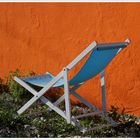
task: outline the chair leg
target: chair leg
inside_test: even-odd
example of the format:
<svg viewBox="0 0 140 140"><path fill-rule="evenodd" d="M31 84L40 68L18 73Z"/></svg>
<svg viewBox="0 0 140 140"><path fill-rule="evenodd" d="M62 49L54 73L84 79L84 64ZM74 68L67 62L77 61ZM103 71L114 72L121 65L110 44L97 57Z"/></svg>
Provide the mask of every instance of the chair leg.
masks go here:
<svg viewBox="0 0 140 140"><path fill-rule="evenodd" d="M65 67L63 71L64 73L63 77L64 75L64 91L65 101L66 115L67 119L67 123L71 123L71 110L70 99L69 86L68 79L67 70Z"/></svg>
<svg viewBox="0 0 140 140"><path fill-rule="evenodd" d="M100 79L101 83L102 97L102 109L103 113L106 113L106 91L105 78L105 72L103 71L100 73L101 77Z"/></svg>
<svg viewBox="0 0 140 140"><path fill-rule="evenodd" d="M95 112L99 112L101 111L92 104L85 99L74 91L71 91L71 94L77 98L78 100L79 98L79 102L80 101L88 107L93 111Z"/></svg>
<svg viewBox="0 0 140 140"><path fill-rule="evenodd" d="M61 77L62 79L63 73L63 71L62 71L54 78L43 88L35 95L26 103L18 110L18 113L21 114L25 111L35 102L49 90ZM13 79L16 80L16 77Z"/></svg>
<svg viewBox="0 0 140 140"><path fill-rule="evenodd" d="M64 112L58 107L53 103L49 101L46 97L42 96L41 95L40 99L44 104L48 105L49 108L55 111L61 116L65 119L66 119L66 116ZM31 87L26 83L19 78L15 77L14 80L17 82L23 87L35 96L39 93L34 89ZM20 108L17 112L19 115L23 112L21 110Z"/></svg>
<svg viewBox="0 0 140 140"><path fill-rule="evenodd" d="M105 76L105 71L104 70L100 73L101 77L100 79L101 83L102 95L102 111L105 116L106 120L110 123L115 126L117 123L111 118L107 115L106 104L106 89Z"/></svg>

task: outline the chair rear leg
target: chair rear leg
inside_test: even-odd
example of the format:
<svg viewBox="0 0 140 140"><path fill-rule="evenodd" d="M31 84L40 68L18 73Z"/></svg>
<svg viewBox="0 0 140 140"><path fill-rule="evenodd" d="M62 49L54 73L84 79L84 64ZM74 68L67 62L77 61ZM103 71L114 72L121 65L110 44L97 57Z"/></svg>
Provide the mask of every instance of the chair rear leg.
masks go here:
<svg viewBox="0 0 140 140"><path fill-rule="evenodd" d="M101 83L102 97L102 109L103 113L106 113L106 90L105 77L105 72L103 71L100 73L101 77L100 79Z"/></svg>
<svg viewBox="0 0 140 140"><path fill-rule="evenodd" d="M113 119L108 116L106 106L106 89L105 76L105 71L103 70L100 74L101 77L100 78L101 83L102 97L102 110L103 114L108 122L112 124L112 125L116 125L117 124Z"/></svg>
<svg viewBox="0 0 140 140"><path fill-rule="evenodd" d="M68 77L67 72L68 74L67 69L68 68L64 68L63 73L64 71L64 76L63 74L64 78L64 91L65 101L66 115L67 119L67 123L71 123L71 111L70 98L69 88Z"/></svg>

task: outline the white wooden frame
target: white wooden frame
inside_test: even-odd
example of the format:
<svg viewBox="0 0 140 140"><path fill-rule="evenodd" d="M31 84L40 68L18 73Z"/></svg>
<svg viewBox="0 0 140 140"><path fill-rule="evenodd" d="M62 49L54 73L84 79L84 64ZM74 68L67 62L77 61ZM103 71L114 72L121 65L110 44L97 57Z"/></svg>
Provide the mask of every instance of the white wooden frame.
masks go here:
<svg viewBox="0 0 140 140"><path fill-rule="evenodd" d="M87 101L82 97L78 94L76 93L76 89L77 89L81 86L79 85L75 86L70 89L69 84L68 76L68 72L77 64L90 52L97 46L97 43L95 41L91 44L81 53L69 64L65 67L63 69L60 73L56 76L48 83L47 83L45 87L43 88L38 92L25 82L19 78L18 77L14 77L14 80L34 95L31 99L18 110L18 114L22 114L25 111L35 102L39 99L45 104L49 106L49 107L60 115L65 119L66 119L67 123L70 123L77 126L83 131L85 131L87 128L86 129L82 127L77 119L83 117L85 117L89 115L93 115L97 114L104 117L107 121L113 125L114 124L116 124L113 120L106 115L106 97L105 86L105 82L104 69L101 73L101 78L102 96L102 111L101 111L92 104ZM70 94L71 94L77 98L94 112L95 113L84 114L79 116L73 117L75 116L71 116L71 109L70 98ZM62 77L64 80L64 95L61 96L57 101L53 103L49 101L46 97L43 96L57 81L61 79ZM62 101L65 101L65 110L67 111L62 111L58 106ZM130 40L128 39L124 42L130 43Z"/></svg>

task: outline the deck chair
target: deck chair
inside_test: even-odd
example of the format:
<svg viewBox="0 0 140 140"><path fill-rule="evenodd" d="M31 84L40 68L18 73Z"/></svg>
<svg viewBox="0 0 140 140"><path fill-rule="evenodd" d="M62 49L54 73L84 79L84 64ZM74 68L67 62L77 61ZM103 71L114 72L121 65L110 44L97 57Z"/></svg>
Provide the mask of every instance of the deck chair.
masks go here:
<svg viewBox="0 0 140 140"><path fill-rule="evenodd" d="M17 111L19 115L20 114L21 114L25 111L34 103L39 99L50 108L56 112L66 120L68 124L72 124L79 127L81 131L87 131L87 128L81 126L78 120L79 118L88 116L89 115L97 115L97 114L105 118L109 124L114 125L116 125L112 118L108 117L106 107L106 100L105 79L105 69L107 66L116 55L130 43L130 39L126 39L124 42L99 44L95 41L93 42L84 50L70 63L65 67L62 70L59 74L55 76L48 72L45 74L37 76L20 78L18 77L14 77L14 80L17 82L27 90L33 94L33 97ZM102 93L102 110L99 110L97 107L90 103L84 98L77 93L76 90L87 81L94 77L99 74L100 74L101 87ZM71 110L70 93L93 111L92 113L79 115L77 116L72 116L71 114ZM53 102L52 102L47 98L43 95L51 88L64 88L64 94L60 97L59 97L57 101ZM87 60L80 70L79 71L72 79L68 79L68 75L69 71L81 61L88 54L90 55L89 56ZM63 101L65 101L65 111L61 110L58 105ZM42 88L38 91L34 89L31 85L37 86ZM96 128L91 128L92 131Z"/></svg>

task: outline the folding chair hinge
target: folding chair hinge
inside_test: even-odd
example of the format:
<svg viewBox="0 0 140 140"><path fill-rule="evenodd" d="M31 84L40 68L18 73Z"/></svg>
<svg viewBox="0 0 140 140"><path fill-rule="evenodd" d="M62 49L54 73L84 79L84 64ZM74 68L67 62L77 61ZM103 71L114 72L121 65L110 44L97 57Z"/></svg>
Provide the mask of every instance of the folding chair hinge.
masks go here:
<svg viewBox="0 0 140 140"><path fill-rule="evenodd" d="M67 71L65 72L68 73L70 69L66 67L65 68L64 66L63 71Z"/></svg>

